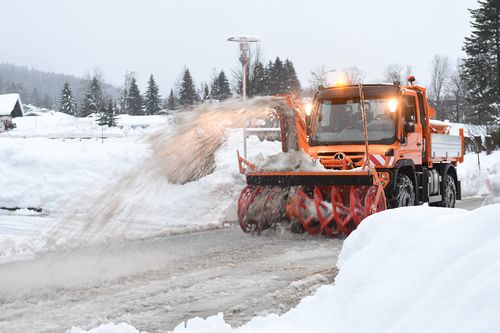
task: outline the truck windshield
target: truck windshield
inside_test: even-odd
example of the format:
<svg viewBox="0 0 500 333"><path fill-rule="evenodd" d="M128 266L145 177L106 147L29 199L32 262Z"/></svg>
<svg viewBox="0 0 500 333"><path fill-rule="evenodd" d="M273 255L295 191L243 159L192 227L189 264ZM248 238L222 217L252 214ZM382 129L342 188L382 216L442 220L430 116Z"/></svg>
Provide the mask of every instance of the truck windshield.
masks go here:
<svg viewBox="0 0 500 333"><path fill-rule="evenodd" d="M318 110L315 118L310 140L311 145L355 144L364 142L363 124L361 106L359 98L355 99L333 100L323 100L319 102ZM365 107L367 118L367 124L369 143L391 144L395 139L395 116L396 100L387 98L365 98ZM391 103L393 103L391 111Z"/></svg>

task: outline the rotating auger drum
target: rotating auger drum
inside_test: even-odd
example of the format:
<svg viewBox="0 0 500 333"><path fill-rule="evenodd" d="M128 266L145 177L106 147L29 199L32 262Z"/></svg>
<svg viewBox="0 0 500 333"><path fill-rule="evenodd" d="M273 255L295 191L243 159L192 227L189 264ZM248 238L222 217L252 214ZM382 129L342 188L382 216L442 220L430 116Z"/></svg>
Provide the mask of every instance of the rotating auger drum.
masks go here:
<svg viewBox="0 0 500 333"><path fill-rule="evenodd" d="M282 188L273 186L258 186L248 185L241 192L238 202L238 209L237 213L240 226L244 232L260 232L271 227L286 218L285 214L286 202L288 195L288 191Z"/></svg>
<svg viewBox="0 0 500 333"><path fill-rule="evenodd" d="M386 200L383 188L377 178L374 185L335 185L331 186L317 185L313 187L301 186L282 187L274 185L247 185L241 192L238 203L238 220L243 232L259 232L272 227L277 223L295 225L300 224L300 229L312 235L321 234L331 237L337 237L348 236L367 216L386 209Z"/></svg>
<svg viewBox="0 0 500 333"><path fill-rule="evenodd" d="M305 231L311 234L316 234L320 233L330 237L346 235L347 236L360 224L362 220L372 214L386 209L386 203L383 188L375 185L371 186L316 186L311 196L300 188L296 190L295 194L290 201L287 210L291 219L296 218L300 221Z"/></svg>

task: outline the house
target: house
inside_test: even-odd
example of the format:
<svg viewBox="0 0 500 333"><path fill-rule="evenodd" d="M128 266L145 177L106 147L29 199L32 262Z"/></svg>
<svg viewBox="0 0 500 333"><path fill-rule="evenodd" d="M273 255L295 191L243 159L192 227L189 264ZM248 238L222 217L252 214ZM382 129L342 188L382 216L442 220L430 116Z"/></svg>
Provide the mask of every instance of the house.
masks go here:
<svg viewBox="0 0 500 333"><path fill-rule="evenodd" d="M24 114L24 112L21 100L19 94L14 93L12 94L6 94L0 95L0 132L3 132L16 126L12 121L12 118L18 117L22 117Z"/></svg>

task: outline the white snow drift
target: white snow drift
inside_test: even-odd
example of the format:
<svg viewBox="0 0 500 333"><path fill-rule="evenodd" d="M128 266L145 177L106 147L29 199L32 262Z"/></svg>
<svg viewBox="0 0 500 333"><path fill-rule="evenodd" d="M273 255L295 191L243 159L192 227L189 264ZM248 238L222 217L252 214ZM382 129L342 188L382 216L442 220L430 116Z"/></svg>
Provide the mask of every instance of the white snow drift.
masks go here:
<svg viewBox="0 0 500 333"><path fill-rule="evenodd" d="M370 216L361 225L344 243L339 262L340 270L334 285L323 286L312 296L307 297L295 308L281 316L272 314L265 317L256 317L242 327L234 328L224 322L222 314L204 319L196 318L180 324L173 332L178 333L220 333L239 332L265 333L377 332L495 332L500 326L500 235L497 231L500 227L500 203L480 208L470 212L459 209L416 207L389 210ZM89 331L73 328L71 333L139 332L127 324L114 325L109 324Z"/></svg>

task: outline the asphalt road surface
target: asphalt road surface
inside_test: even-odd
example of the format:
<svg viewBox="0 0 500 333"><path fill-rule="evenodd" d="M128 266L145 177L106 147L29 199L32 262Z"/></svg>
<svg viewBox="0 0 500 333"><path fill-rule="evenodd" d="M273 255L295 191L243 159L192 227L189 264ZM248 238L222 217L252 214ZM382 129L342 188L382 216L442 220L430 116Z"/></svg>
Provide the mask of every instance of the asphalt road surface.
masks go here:
<svg viewBox="0 0 500 333"><path fill-rule="evenodd" d="M206 317L222 311L230 324L241 325L255 315L285 312L321 285L333 282L337 272L336 264L343 240L292 234L285 232L277 232L259 236L246 235L235 226L230 228L97 246L41 255L29 260L0 265L0 332L65 332L73 326L91 328L103 323L124 321L138 328L152 333L169 331L184 320L197 316ZM458 207L468 209L479 207L483 200L477 197L459 202Z"/></svg>

